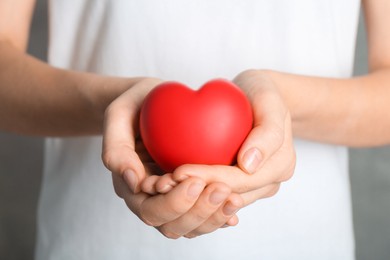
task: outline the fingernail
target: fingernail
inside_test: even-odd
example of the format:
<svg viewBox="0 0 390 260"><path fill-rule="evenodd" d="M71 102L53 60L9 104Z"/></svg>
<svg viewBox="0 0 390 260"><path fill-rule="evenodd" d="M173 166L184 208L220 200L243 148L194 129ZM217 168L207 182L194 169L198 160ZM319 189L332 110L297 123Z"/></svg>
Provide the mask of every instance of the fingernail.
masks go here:
<svg viewBox="0 0 390 260"><path fill-rule="evenodd" d="M238 207L234 206L232 203L228 202L223 208L223 212L226 216L230 216L234 214L238 211Z"/></svg>
<svg viewBox="0 0 390 260"><path fill-rule="evenodd" d="M215 191L210 194L209 200L211 204L217 205L223 202L226 198L227 194L219 191Z"/></svg>
<svg viewBox="0 0 390 260"><path fill-rule="evenodd" d="M132 192L135 193L138 182L138 179L134 171L130 170L126 170L123 174L123 178L126 183Z"/></svg>
<svg viewBox="0 0 390 260"><path fill-rule="evenodd" d="M202 183L197 182L192 184L191 184L187 191L187 195L192 198L197 198L203 190L204 186Z"/></svg>
<svg viewBox="0 0 390 260"><path fill-rule="evenodd" d="M247 172L251 174L255 173L256 170L260 164L262 157L260 151L256 148L252 148L245 152L245 153L243 157L243 166Z"/></svg>

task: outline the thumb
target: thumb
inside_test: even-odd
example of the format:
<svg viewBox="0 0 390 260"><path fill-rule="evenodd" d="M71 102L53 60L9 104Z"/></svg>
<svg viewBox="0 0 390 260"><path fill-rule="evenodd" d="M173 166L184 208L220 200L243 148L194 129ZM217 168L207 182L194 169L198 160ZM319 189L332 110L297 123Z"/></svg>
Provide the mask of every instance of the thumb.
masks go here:
<svg viewBox="0 0 390 260"><path fill-rule="evenodd" d="M135 150L135 140L138 130L138 114L139 106L136 102L132 102L133 97L132 96L131 90L128 90L110 104L105 113L103 136L103 142L102 159L105 166L109 170L114 174L121 176L133 193L136 193L140 191L140 183L146 177L145 169L138 155Z"/></svg>
<svg viewBox="0 0 390 260"><path fill-rule="evenodd" d="M252 96L248 96L252 104L254 117L254 127L247 137L240 149L237 159L239 167L246 172L252 174L256 172L275 152L279 150L283 143L286 135L287 124L289 121L289 114L278 92L270 88L264 88L252 92Z"/></svg>
<svg viewBox="0 0 390 260"><path fill-rule="evenodd" d="M102 159L105 166L114 174L121 176L127 184L132 192L136 193L140 191L140 184L146 177L146 171L140 157L136 151L136 137L138 133L139 111L142 103L145 97L157 84L161 83L161 80L153 78L144 78L133 85L125 92L113 101L108 107L105 112L104 128L103 133L103 142Z"/></svg>

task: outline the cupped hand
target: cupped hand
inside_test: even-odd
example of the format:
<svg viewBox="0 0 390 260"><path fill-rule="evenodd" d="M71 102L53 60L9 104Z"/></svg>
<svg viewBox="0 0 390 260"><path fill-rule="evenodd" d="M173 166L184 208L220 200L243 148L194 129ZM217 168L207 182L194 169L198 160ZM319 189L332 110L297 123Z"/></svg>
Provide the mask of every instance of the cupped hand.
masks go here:
<svg viewBox="0 0 390 260"><path fill-rule="evenodd" d="M257 200L275 195L279 189L282 182L289 180L292 176L295 168L296 158L293 142L290 114L270 77L265 72L252 70L242 72L233 80L247 95L253 107L254 121L254 126L238 152L237 165L233 166L209 165L183 165L176 169L173 174L160 177L153 176L146 179L142 187L145 192L151 193L164 193L169 191L178 184L190 177L198 177L208 184L217 183L223 183L230 187L234 193L238 193L244 201L245 206Z"/></svg>
<svg viewBox="0 0 390 260"><path fill-rule="evenodd" d="M188 238L192 238L201 235L212 232L220 228L226 223L233 225L237 224L238 220L235 213L243 204L241 197L236 194L232 194L230 188L221 183L214 183L207 186L203 180L195 177L191 177L177 185L165 194L150 195L144 192L132 193L122 177L116 174L112 174L114 187L117 195L123 199L130 210L136 214L145 224L156 227L163 235L169 238L176 239L183 236Z"/></svg>
<svg viewBox="0 0 390 260"><path fill-rule="evenodd" d="M112 102L107 108L105 112L105 117L103 135L103 141L102 160L107 169L117 176L124 179L132 192L137 192L140 190L139 185L147 175L155 174L158 172L148 172L148 170L153 169L152 162L140 144L138 136L139 134L138 125L140 108L145 97L155 86L162 82L160 79L146 78L139 81ZM137 148L141 153L135 152Z"/></svg>
<svg viewBox="0 0 390 260"><path fill-rule="evenodd" d="M155 227L164 235L170 238L178 238L182 236L190 238L214 231L225 224L234 225L238 222L235 212L243 203L241 197L231 192L230 188L222 183L216 183L209 185L199 178L189 178L173 188L168 193L152 195L140 191L140 186L147 176L157 176L162 173L159 168L150 157L138 135L139 111L146 94L162 81L156 79L142 79L110 104L106 111L103 138L103 145L102 158L105 165L112 173L113 184L117 195L123 199L130 210L140 218L144 223Z"/></svg>

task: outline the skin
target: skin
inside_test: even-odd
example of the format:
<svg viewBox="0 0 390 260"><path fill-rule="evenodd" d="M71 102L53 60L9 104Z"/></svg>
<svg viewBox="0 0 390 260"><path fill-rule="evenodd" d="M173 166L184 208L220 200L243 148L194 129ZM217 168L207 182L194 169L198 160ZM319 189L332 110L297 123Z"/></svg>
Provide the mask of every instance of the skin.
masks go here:
<svg viewBox="0 0 390 260"><path fill-rule="evenodd" d="M102 160L111 172L116 193L125 201L130 210L148 225L153 226L168 238L187 237L191 238L214 231L226 225L236 225L239 221L235 214L239 209L258 200L274 195L282 183L292 177L295 164L295 154L291 136L328 143L352 146L370 146L388 144L390 140L390 120L388 112L390 104L387 100L389 96L390 72L390 35L388 31L390 5L388 1L363 0L368 38L370 72L365 76L348 79L339 79L311 77L264 70L248 70L239 74L233 81L245 91L253 106L255 117L255 126L239 151L236 166L183 165L173 172L161 177L155 176L159 171L146 152L138 138L137 125L139 107L147 93L162 80L147 78L114 78L54 68L26 54L28 31L34 4L34 0L2 0L0 4L0 129L23 134L47 136L72 136L103 134ZM311 98L301 99L302 93Z"/></svg>

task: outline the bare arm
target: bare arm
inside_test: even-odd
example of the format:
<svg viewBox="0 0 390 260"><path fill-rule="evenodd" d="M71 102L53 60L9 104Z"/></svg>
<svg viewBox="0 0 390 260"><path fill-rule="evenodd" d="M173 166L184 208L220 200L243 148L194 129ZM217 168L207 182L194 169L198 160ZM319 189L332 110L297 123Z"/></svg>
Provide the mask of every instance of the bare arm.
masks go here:
<svg viewBox="0 0 390 260"><path fill-rule="evenodd" d="M25 53L28 37L29 28L35 0L2 0L0 4L0 122L0 129L23 134L44 135L54 136L97 134L102 132L104 113L105 109L115 98L140 80L140 78L128 79L108 77L59 69L53 67Z"/></svg>
<svg viewBox="0 0 390 260"><path fill-rule="evenodd" d="M290 109L292 115L294 135L306 139L350 146L370 146L381 145L390 143L390 51L390 33L388 29L390 18L388 14L390 10L390 1L376 1L364 0L363 4L365 12L368 38L370 72L364 76L347 79L336 79L304 76L268 71L258 71L254 73L263 73L271 77Z"/></svg>

